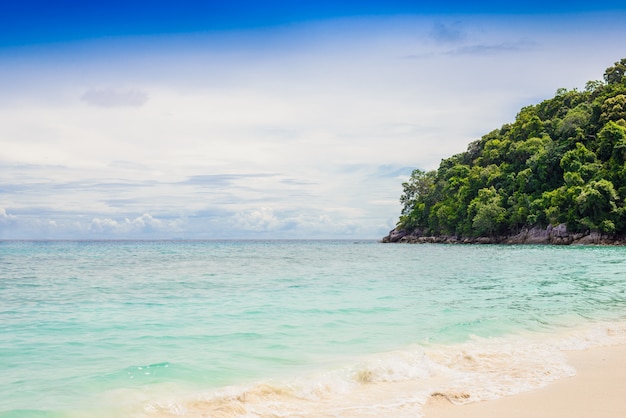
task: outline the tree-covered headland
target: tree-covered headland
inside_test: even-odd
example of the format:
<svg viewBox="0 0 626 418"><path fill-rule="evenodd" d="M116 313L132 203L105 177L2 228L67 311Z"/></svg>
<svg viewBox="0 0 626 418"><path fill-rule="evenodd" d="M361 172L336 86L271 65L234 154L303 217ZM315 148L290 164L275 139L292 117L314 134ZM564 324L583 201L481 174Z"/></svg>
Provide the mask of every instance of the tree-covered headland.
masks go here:
<svg viewBox="0 0 626 418"><path fill-rule="evenodd" d="M602 81L589 81L583 91L559 89L554 97L537 104L522 108L513 122L491 132L469 145L466 151L443 160L437 170L430 171L414 170L409 180L403 184L403 192L400 199L403 207L396 231L404 231L419 236L510 237L530 228L543 228L564 224L570 233L598 233L607 236L625 236L626 230L626 57L606 70Z"/></svg>

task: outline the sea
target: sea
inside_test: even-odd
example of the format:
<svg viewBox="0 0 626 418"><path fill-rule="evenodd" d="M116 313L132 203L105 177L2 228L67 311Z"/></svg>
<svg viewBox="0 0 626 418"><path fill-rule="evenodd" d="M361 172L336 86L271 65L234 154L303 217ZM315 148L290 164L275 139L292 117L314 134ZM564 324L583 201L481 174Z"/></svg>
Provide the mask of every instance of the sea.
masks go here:
<svg viewBox="0 0 626 418"><path fill-rule="evenodd" d="M539 388L577 374L565 357L568 351L626 343L626 247L599 246L508 246L492 245L382 244L373 240L305 241L234 241L0 241L0 418L302 417L420 417L429 400L441 397L458 404L498 398Z"/></svg>

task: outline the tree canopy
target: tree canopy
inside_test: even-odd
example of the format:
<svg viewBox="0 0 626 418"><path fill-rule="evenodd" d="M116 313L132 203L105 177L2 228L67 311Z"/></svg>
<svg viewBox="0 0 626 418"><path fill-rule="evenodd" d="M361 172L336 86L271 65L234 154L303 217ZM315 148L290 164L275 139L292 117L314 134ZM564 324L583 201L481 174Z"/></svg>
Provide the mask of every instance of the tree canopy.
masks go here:
<svg viewBox="0 0 626 418"><path fill-rule="evenodd" d="M598 231L609 234L626 235L626 57L605 71L603 81L589 81L584 91L559 89L554 97L538 104L522 108L513 123L506 124L469 144L466 151L443 160L438 169L428 172L416 169L403 185L404 190L400 200L403 206L397 227L408 230L421 230L424 234L473 236L513 235L523 228L566 223L569 231Z"/></svg>

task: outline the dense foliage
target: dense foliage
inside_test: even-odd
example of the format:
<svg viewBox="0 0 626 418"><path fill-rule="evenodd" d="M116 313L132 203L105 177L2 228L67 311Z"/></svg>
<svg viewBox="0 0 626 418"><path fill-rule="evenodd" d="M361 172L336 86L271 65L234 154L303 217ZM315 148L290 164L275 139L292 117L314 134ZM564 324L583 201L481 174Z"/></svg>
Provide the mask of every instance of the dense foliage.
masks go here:
<svg viewBox="0 0 626 418"><path fill-rule="evenodd" d="M472 236L512 235L527 227L566 223L569 231L599 231L609 234L626 234L626 57L605 71L604 81L589 81L584 91L559 89L554 98L521 109L514 123L505 125L469 144L467 151L443 160L437 170L427 172L415 169L408 182L403 183L404 191L400 200L404 207L397 227L409 230L420 229L424 234Z"/></svg>

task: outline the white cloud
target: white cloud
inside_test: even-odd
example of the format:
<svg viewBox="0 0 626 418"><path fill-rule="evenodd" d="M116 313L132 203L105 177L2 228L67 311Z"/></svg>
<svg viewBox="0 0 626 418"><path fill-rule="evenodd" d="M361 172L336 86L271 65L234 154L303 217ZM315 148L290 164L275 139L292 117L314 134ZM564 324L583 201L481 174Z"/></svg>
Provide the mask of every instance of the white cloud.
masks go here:
<svg viewBox="0 0 626 418"><path fill-rule="evenodd" d="M114 107L142 107L148 100L148 94L143 91L135 89L125 89L103 88L101 89L92 89L88 90L81 96L81 100L88 104L93 106L109 108Z"/></svg>
<svg viewBox="0 0 626 418"><path fill-rule="evenodd" d="M9 213L4 209L0 207L0 239L21 239L38 238L42 239L53 238L68 238L72 236L64 235L72 228L66 228L66 225L60 224L55 219L51 219L46 216L33 216L27 215L19 216Z"/></svg>
<svg viewBox="0 0 626 418"><path fill-rule="evenodd" d="M109 233L112 232L116 232L120 226L118 222L112 219L108 218L103 219L95 218L94 217L88 229L92 232L101 233L105 232Z"/></svg>
<svg viewBox="0 0 626 418"><path fill-rule="evenodd" d="M237 229L245 231L263 232L276 230L284 226L274 214L273 208L264 207L259 209L236 213L229 222Z"/></svg>
<svg viewBox="0 0 626 418"><path fill-rule="evenodd" d="M137 236L167 234L165 233L179 232L183 221L179 219L167 222L155 218L147 213L133 219L125 218L119 222L110 218L94 218L89 225L88 230L90 234L109 236Z"/></svg>
<svg viewBox="0 0 626 418"><path fill-rule="evenodd" d="M14 222L15 221L17 217L7 212L5 208L1 207L0 208L0 223L2 223L6 224L10 222Z"/></svg>

